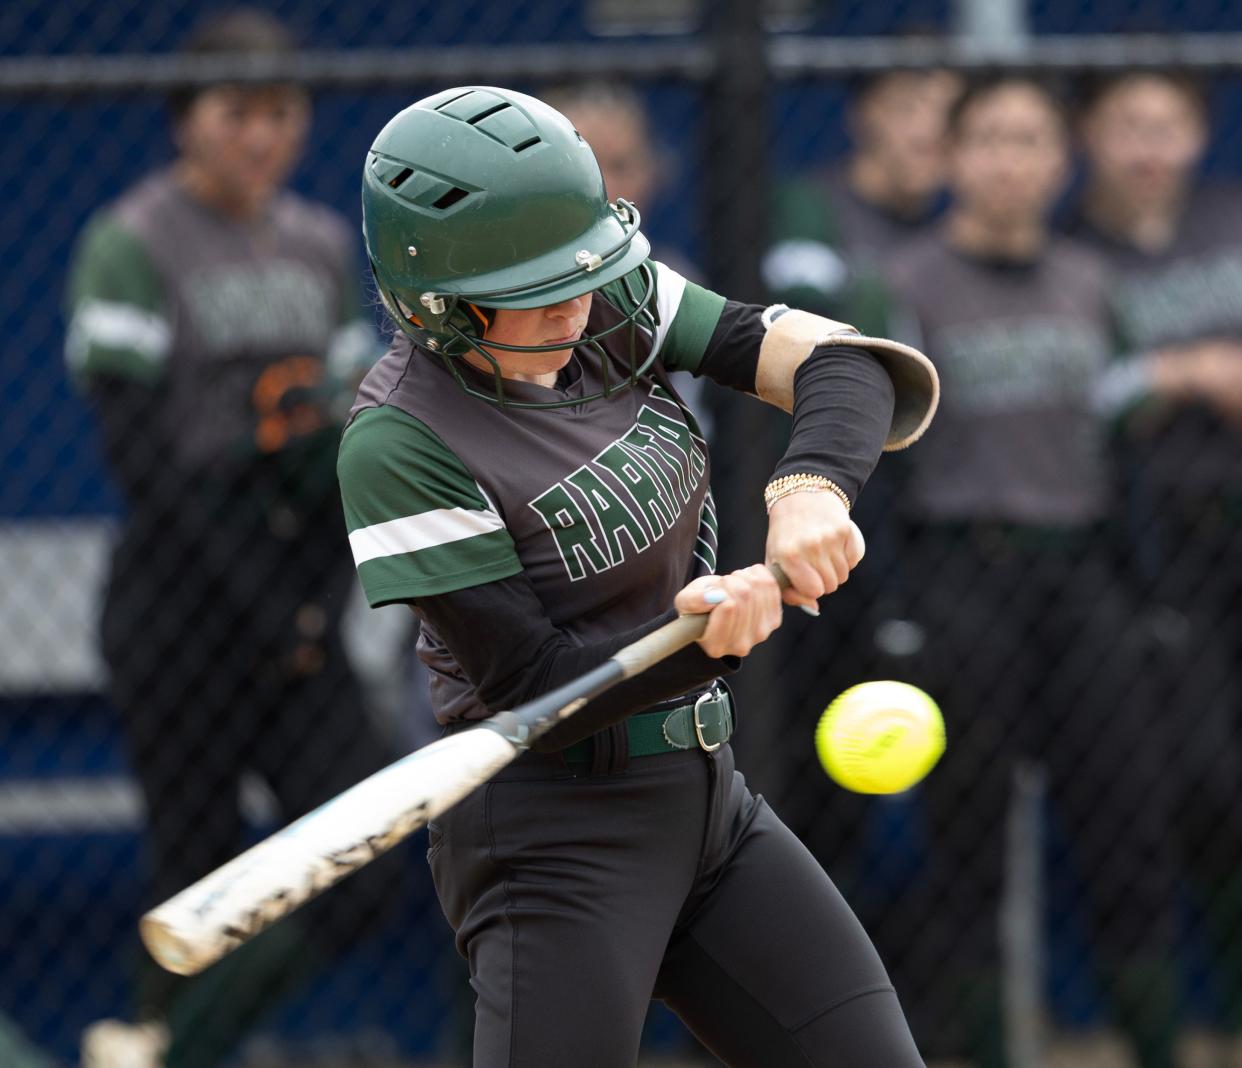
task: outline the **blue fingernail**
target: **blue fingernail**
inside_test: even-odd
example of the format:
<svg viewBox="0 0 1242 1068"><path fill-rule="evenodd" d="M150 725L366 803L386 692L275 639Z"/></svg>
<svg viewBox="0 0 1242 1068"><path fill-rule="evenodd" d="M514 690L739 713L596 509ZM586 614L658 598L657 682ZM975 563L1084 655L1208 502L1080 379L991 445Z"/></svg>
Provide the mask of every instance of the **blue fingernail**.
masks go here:
<svg viewBox="0 0 1242 1068"><path fill-rule="evenodd" d="M727 598L726 592L720 588L713 588L706 591L704 595L705 602L709 604L716 605L724 602Z"/></svg>
<svg viewBox="0 0 1242 1068"><path fill-rule="evenodd" d="M800 605L801 610L808 615L817 618L820 616L820 612L817 607L814 607L806 605Z"/></svg>

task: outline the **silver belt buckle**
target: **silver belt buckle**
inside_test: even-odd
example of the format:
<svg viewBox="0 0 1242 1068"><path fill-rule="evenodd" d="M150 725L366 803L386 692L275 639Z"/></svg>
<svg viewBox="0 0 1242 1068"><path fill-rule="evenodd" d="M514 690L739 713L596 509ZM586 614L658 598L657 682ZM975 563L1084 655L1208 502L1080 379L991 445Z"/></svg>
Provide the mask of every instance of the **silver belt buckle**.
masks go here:
<svg viewBox="0 0 1242 1068"><path fill-rule="evenodd" d="M706 752L713 752L721 747L723 742L708 745L704 737L702 731L703 726L699 714L700 706L710 700L718 700L721 695L713 689L705 692L696 699L693 711L693 717L695 732L699 746Z"/></svg>

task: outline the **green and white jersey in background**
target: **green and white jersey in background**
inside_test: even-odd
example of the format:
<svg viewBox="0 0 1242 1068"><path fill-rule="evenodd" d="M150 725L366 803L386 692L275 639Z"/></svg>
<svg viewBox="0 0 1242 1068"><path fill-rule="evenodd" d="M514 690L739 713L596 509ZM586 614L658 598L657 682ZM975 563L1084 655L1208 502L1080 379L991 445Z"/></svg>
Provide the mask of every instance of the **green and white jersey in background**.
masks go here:
<svg viewBox="0 0 1242 1068"><path fill-rule="evenodd" d="M400 337L367 377L342 442L338 470L355 563L371 605L412 600L526 573L552 623L587 643L635 627L669 610L676 592L691 578L715 569L717 543L706 443L667 380L668 370L696 371L726 302L662 265L656 263L658 324L655 334L637 330L638 360L655 348L658 362L635 386L593 403L545 410L501 407L466 394L439 360ZM425 626L420 652L434 671L433 695L440 720L485 714L440 642ZM579 347L555 389L510 379L503 383L507 396L519 401L546 401L595 392L602 384L602 359ZM621 321L628 296L620 282L595 293L586 332L596 333ZM630 330L620 329L602 340L613 382L628 374ZM462 364L462 373L482 390L493 389L493 379Z"/></svg>
<svg viewBox="0 0 1242 1068"><path fill-rule="evenodd" d="M163 458L194 469L225 459L276 451L316 430L340 422L343 413L330 402L332 381L353 381L377 354L377 336L359 306L356 243L343 217L287 191L278 194L260 220L244 223L224 218L191 196L167 169L148 177L92 219L78 245L71 271L66 358L75 378L116 377L137 380L158 388L162 410L161 439L171 444L173 456Z"/></svg>
<svg viewBox="0 0 1242 1068"><path fill-rule="evenodd" d="M778 188L771 209L771 240L761 262L763 281L772 299L854 325L864 334L894 337L893 307L884 274L897 249L921 230L924 220L898 220L861 201L851 190L842 171L789 181Z"/></svg>

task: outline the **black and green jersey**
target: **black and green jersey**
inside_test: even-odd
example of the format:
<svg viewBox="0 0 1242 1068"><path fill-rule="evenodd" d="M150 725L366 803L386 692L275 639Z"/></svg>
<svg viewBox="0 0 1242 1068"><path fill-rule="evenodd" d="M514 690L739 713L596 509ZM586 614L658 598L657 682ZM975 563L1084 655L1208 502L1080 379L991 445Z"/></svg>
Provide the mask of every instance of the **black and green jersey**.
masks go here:
<svg viewBox="0 0 1242 1068"><path fill-rule="evenodd" d="M670 609L676 592L693 576L715 570L717 526L710 496L707 445L667 380L666 370L696 371L725 301L656 263L658 326L654 336L639 330L639 349L659 352L657 366L635 386L589 404L545 410L503 408L467 395L439 360L400 337L367 377L341 446L338 470L353 554L371 605L413 600L526 572L552 623L586 642L633 628ZM555 389L507 379L504 391L515 400L537 401L596 392L602 384L602 360L579 348ZM586 332L596 333L620 321L626 294L619 282L595 294ZM628 370L629 329L618 330L603 340L613 382ZM492 386L490 375L476 375L481 388Z"/></svg>
<svg viewBox="0 0 1242 1068"><path fill-rule="evenodd" d="M659 372L605 401L549 410L514 409L491 405L465 393L438 359L400 338L366 378L341 448L338 469L356 565L372 605L451 591L527 571L558 625L607 632L634 625L665 609L699 553L703 569L715 563L705 443ZM639 346L657 348L663 370L695 370L725 301L657 264L659 326L654 338L640 331ZM506 380L505 393L515 400L543 400L592 392L602 380L600 361L579 348L555 391L532 383ZM624 293L619 283L595 294L586 332L595 333L619 321ZM628 368L628 330L604 338L613 381ZM461 372L489 390L493 379L462 364Z"/></svg>
<svg viewBox="0 0 1242 1068"><path fill-rule="evenodd" d="M92 219L79 243L71 270L66 358L75 377L136 379L158 389L162 411L160 438L174 450L166 459L187 467L202 467L227 457L280 451L288 442L332 421L327 386L373 360L377 346L373 327L363 319L358 297L356 244L343 218L290 192L280 192L259 220L244 223L224 218L191 196L168 170L150 176Z"/></svg>

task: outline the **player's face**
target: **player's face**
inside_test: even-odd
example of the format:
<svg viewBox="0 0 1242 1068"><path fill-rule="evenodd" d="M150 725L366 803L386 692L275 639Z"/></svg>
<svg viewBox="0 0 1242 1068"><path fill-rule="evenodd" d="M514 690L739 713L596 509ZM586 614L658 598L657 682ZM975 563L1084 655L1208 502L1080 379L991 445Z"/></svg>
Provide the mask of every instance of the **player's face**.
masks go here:
<svg viewBox="0 0 1242 1068"><path fill-rule="evenodd" d="M221 85L198 94L178 127L177 136L182 160L208 197L243 213L261 208L285 181L301 153L310 118L309 102L303 91L290 87L240 88Z"/></svg>
<svg viewBox="0 0 1242 1068"><path fill-rule="evenodd" d="M483 346L496 361L504 378L552 384L558 371L570 361L573 349L569 347L537 353L513 352L491 346L487 342L519 346L540 346L564 342L568 347L579 339L585 329L593 295L588 293L557 304L535 309L498 309L484 335ZM467 353L464 359L480 369L491 372L491 368L483 357L476 353Z"/></svg>
<svg viewBox="0 0 1242 1068"><path fill-rule="evenodd" d="M1083 121L1082 132L1093 180L1107 193L1136 208L1161 206L1180 197L1204 151L1208 135L1203 117L1196 104L1183 89L1159 77L1135 76L1117 84L1100 98Z"/></svg>
<svg viewBox="0 0 1242 1068"><path fill-rule="evenodd" d="M874 153L885 163L889 173L905 194L916 198L934 195L943 185L945 174L943 139L948 108L960 88L960 77L949 71L899 72L886 76L868 90L855 106L852 119L854 132L861 148Z"/></svg>
<svg viewBox="0 0 1242 1068"><path fill-rule="evenodd" d="M1067 177L1068 155L1064 122L1053 104L1036 88L1023 85L1006 85L972 102L961 117L950 147L950 183L956 207L997 226L1044 221Z"/></svg>

